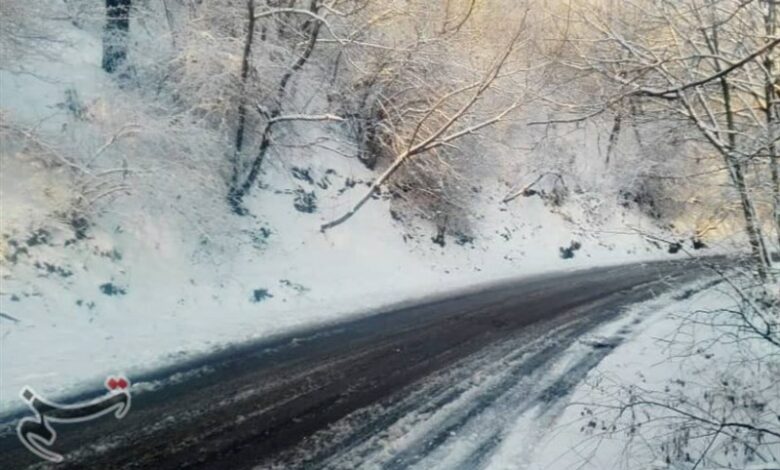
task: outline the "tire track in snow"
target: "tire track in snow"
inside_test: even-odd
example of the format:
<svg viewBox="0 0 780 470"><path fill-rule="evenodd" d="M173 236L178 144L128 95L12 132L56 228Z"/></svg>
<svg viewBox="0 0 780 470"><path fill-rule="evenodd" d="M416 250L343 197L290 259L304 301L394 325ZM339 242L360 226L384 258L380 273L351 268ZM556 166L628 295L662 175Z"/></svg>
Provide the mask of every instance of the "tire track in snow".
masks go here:
<svg viewBox="0 0 780 470"><path fill-rule="evenodd" d="M583 345L578 340L602 324L619 316L627 303L647 300L665 279L632 288L615 307L615 296L598 300L533 328L462 361L401 393L405 398L387 400L385 404L356 412L329 429L312 437L304 452L284 456L272 465L278 468L382 468L393 469L422 468L426 469L481 468L502 441L506 431L527 413L546 414L559 408L558 404L631 330L628 321L610 338ZM473 380L477 375L490 376L487 381Z"/></svg>

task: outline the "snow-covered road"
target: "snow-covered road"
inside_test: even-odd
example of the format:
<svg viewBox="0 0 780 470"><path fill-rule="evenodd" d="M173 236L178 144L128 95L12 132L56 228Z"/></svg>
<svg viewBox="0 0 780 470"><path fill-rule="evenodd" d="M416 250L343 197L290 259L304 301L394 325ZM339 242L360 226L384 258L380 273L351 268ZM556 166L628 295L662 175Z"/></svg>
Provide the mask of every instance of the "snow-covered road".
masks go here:
<svg viewBox="0 0 780 470"><path fill-rule="evenodd" d="M183 466L234 468L500 468L507 462L520 469L533 455L536 438L563 409L568 392L642 322L644 311L627 308L703 275L707 271L697 263L663 262L596 269L561 275L548 275L404 308L334 326L237 349L134 380L133 410L120 424L110 418L64 430L56 445L71 464L107 468L179 468ZM0 437L0 468L22 468L36 460L19 445L9 426Z"/></svg>
<svg viewBox="0 0 780 470"><path fill-rule="evenodd" d="M639 302L644 298L664 291L675 277L670 275L631 288L631 297L616 301L628 292L622 291L576 307L555 318L530 325L508 339L489 346L407 388L393 399L362 409L315 435L305 444L265 462L256 468L403 469L521 469L533 467L537 447L568 402L564 399L597 365L619 345L640 331L644 320L657 312L656 305Z"/></svg>

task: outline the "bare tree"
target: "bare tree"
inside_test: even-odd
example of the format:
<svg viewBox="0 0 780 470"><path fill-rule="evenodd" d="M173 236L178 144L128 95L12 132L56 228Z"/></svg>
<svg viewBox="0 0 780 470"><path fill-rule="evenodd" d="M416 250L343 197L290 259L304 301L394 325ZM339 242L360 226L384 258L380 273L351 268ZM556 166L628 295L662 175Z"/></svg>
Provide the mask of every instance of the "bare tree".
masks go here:
<svg viewBox="0 0 780 470"><path fill-rule="evenodd" d="M254 33L255 23L258 19L283 15L304 17L303 21L296 24L297 34L303 37L304 45L280 79L276 88L276 93L269 103L258 103L256 109L265 121L260 134L258 150L248 167L248 172L242 175L242 165L239 157L242 145L245 122L245 110L243 102L239 109L239 125L236 138L236 155L228 198L229 203L236 213L243 213L242 201L256 182L259 173L272 141L274 128L279 123L296 119L291 116L283 116L289 86L295 74L302 70L314 52L321 29L327 22L319 13L323 5L321 0L310 0L307 9L287 8L278 8L256 13L252 1L249 2L249 11L250 17L244 58L242 68L242 80L245 81ZM283 22L281 28L291 28L290 22ZM320 120L310 116L301 120ZM322 120L328 120L332 116L323 116Z"/></svg>
<svg viewBox="0 0 780 470"><path fill-rule="evenodd" d="M593 35L569 42L578 51L579 59L569 64L573 67L594 72L614 86L614 93L605 106L636 96L649 104L643 111L670 119L684 118L691 124L703 142L720 155L731 183L738 195L745 229L758 274L764 280L770 276L770 261L766 244L764 212L757 203L756 192L762 190L759 185L750 186L756 175L752 169L774 167L775 135L765 138L774 126L766 77L760 80L760 70L780 42L770 24L764 37L748 31L755 23L757 2L715 2L688 0L684 2L661 2L654 4L640 1L625 3L623 8L643 18L641 27L632 22L622 23L597 8L582 12L581 20Z"/></svg>
<svg viewBox="0 0 780 470"><path fill-rule="evenodd" d="M392 162L372 183L364 195L342 216L321 226L321 230L325 231L346 222L370 200L378 189L394 175L403 165L416 156L425 154L441 147L450 145L457 140L477 133L499 122L521 105L519 99L493 110L487 118L474 121L474 108L496 84L516 47L519 43L524 32L524 18L502 51L497 55L484 75L477 81L460 86L438 95L429 106L423 109L419 117L410 127L412 133L399 139L402 143L402 150L394 156Z"/></svg>
<svg viewBox="0 0 780 470"><path fill-rule="evenodd" d="M579 123L613 112L623 119L651 119L677 125L696 158L716 157L721 161L710 178L729 184L730 192L715 196L722 207L736 206L750 249L750 257L732 263L730 270L716 264L710 265L719 285L733 298L733 306L681 313L676 336L660 340L678 356L707 356L711 348L725 347L734 354L723 358L705 384L668 383L661 390L641 384L612 383L599 385L610 402L591 403L585 414L606 409L602 423L592 422L596 437L622 435L626 443L626 454L634 458L645 448L649 459L661 460L671 468L740 468L750 463L760 468L775 468L780 432L777 421L779 401L776 373L778 362L780 304L773 270L769 257L769 232L777 229L777 90L775 65L780 39L777 34L776 2L691 0L679 1L655 1L633 0L616 4L594 1L577 2L576 19L562 42L572 49L562 59L562 64L580 79L599 87L600 95L585 106L570 106L566 116L546 122ZM674 175L672 185L693 185L692 175ZM720 215L701 230L725 223ZM702 341L703 327L711 333ZM610 138L607 155L615 145Z"/></svg>

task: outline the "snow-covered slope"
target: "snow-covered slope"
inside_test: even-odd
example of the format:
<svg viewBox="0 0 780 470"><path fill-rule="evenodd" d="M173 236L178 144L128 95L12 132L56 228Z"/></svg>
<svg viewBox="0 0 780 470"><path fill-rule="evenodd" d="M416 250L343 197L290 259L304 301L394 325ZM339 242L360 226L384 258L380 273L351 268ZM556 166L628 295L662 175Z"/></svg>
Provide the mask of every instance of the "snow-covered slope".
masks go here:
<svg viewBox="0 0 780 470"><path fill-rule="evenodd" d="M193 154L217 147L220 140L201 127L141 122L154 104L135 91L117 86L100 69L98 37L62 22L59 27L67 41L59 46L59 62L30 57L26 65L37 73L0 71L4 133L0 195L2 202L2 354L0 372L0 411L18 407L16 395L24 384L52 397L99 383L106 375L124 372L132 379L134 372L209 351L229 344L366 312L393 303L498 280L542 272L666 257L668 249L625 228L660 233L651 220L605 193L603 200L575 192L560 208L537 197L521 197L506 204L499 202L512 188L495 175L474 181L473 213L477 215L470 233L447 232L442 239L433 225L418 217L394 218L389 197L374 199L348 223L321 234L320 225L342 214L362 193L375 175L355 159L316 145L290 148L268 160L259 186L247 201L250 216L239 217L228 212L223 187L213 184L221 175L200 176L197 159L177 161L164 152L170 137L180 145L191 135ZM74 196L74 180L68 166L68 153L85 152L106 160L100 171L127 172L141 166L148 175L143 185L131 177L110 205L94 205L88 219L74 216L65 202ZM156 132L138 133L136 124ZM309 129L306 141L318 139ZM46 142L59 144L47 152ZM325 126L323 135L337 130Z"/></svg>

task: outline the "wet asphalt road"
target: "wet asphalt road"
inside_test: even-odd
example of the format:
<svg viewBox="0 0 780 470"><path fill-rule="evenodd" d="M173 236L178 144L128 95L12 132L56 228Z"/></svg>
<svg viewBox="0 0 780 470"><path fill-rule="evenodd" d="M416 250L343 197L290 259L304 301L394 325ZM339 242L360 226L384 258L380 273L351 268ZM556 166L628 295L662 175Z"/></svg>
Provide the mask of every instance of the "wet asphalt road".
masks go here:
<svg viewBox="0 0 780 470"><path fill-rule="evenodd" d="M570 325L564 344L619 315L626 306L648 299L668 289L711 273L701 262L679 261L637 264L528 278L392 309L383 313L234 348L142 377L130 377L134 383L166 383L150 392L134 389L132 409L121 422L109 416L90 423L54 425L59 435L53 448L67 457L52 468L234 468L340 468L345 464L332 464L339 453L367 440L392 422L395 407L415 385L488 347L518 339L523 334ZM0 469L49 467L19 444L9 421L0 437ZM367 419L351 418L349 430L329 435L328 430L368 406L375 410ZM534 367L541 370L555 350L537 358ZM390 467L405 468L409 462L398 457ZM72 399L87 399L89 394Z"/></svg>

